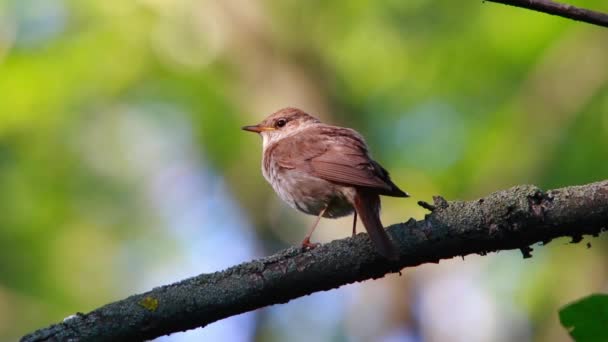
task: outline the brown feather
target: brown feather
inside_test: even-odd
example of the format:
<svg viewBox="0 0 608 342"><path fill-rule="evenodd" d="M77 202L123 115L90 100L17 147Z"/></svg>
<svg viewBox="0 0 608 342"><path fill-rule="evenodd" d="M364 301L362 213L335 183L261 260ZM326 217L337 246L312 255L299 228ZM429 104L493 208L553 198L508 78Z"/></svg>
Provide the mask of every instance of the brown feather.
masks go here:
<svg viewBox="0 0 608 342"><path fill-rule="evenodd" d="M278 146L273 146L273 157L281 167L290 169L297 168L311 173L326 180L345 185L364 187L375 190L378 194L399 197L408 197L408 194L399 189L390 179L388 172L376 162L370 158L363 138L355 131L351 129L325 125L321 124L289 137L283 138Z"/></svg>
<svg viewBox="0 0 608 342"><path fill-rule="evenodd" d="M390 239L379 218L380 204L380 199L378 194L363 190L357 190L354 203L355 208L361 219L365 227L372 242L380 254L389 259L394 260L398 259L398 252L395 246Z"/></svg>

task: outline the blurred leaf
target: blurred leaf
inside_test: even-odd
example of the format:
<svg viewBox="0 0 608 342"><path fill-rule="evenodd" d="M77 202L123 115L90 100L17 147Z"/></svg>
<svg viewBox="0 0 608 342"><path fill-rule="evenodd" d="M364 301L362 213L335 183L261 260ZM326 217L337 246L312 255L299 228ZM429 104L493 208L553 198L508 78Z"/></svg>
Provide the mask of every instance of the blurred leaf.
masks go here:
<svg viewBox="0 0 608 342"><path fill-rule="evenodd" d="M568 305L561 309L559 313L561 323L569 332L572 337L578 342L597 341L608 341L608 295L595 294Z"/></svg>

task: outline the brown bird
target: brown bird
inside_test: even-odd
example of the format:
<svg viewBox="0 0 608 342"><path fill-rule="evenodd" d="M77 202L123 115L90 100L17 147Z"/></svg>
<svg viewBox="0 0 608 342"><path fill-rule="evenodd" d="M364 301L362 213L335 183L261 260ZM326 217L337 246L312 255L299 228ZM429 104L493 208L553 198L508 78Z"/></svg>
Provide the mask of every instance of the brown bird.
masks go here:
<svg viewBox="0 0 608 342"><path fill-rule="evenodd" d="M387 171L369 156L368 148L362 136L353 129L324 124L318 119L296 108L284 108L272 114L257 125L242 127L243 130L259 133L263 139L262 173L279 196L292 207L308 214L318 216L302 243L303 247L313 247L309 240L321 217L336 218L348 215L354 212L353 237L356 233L357 213L359 215L372 241L380 254L389 259L398 259L398 253L385 230L379 218L380 206L380 195L399 197L410 197L407 193L399 189L391 180Z"/></svg>

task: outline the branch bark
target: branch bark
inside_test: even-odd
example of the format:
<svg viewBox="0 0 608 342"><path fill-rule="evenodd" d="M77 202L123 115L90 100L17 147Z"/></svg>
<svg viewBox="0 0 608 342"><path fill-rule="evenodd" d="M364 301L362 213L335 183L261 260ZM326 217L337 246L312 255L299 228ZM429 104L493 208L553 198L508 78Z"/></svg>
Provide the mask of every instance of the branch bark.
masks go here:
<svg viewBox="0 0 608 342"><path fill-rule="evenodd" d="M514 6L563 17L604 27L608 27L608 14L577 7L567 4L560 3L549 0L482 0L486 1L498 3Z"/></svg>
<svg viewBox="0 0 608 342"><path fill-rule="evenodd" d="M204 274L111 303L86 314L79 313L59 323L24 336L21 341L132 341L149 339L179 331L205 326L220 319L273 304L285 303L292 299L319 291L329 290L349 283L382 277L386 274L425 263L437 263L441 260L475 253L483 255L499 250L520 249L525 257L531 256L531 245L540 242L544 245L556 237L572 237L572 242L579 242L586 233L597 237L608 225L608 180L581 186L574 186L545 192L532 185L518 186L491 194L484 198L472 201L447 201L441 197L435 197L433 205L421 202L422 206L433 211L418 222L414 219L388 227L389 233L398 246L400 257L398 261L388 261L376 253L366 234L334 241L309 251L293 247L268 257L241 264L217 273Z"/></svg>

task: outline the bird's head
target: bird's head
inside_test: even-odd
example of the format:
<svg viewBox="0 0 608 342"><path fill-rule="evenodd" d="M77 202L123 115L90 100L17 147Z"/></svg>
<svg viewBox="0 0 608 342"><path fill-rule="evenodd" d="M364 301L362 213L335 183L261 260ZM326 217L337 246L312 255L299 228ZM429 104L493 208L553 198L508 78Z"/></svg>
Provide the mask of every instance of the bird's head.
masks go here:
<svg viewBox="0 0 608 342"><path fill-rule="evenodd" d="M315 117L310 115L299 109L288 107L273 113L264 119L263 121L256 125L246 126L242 127L243 130L259 133L262 136L264 147L272 143L294 134L314 124L320 123L320 120Z"/></svg>

